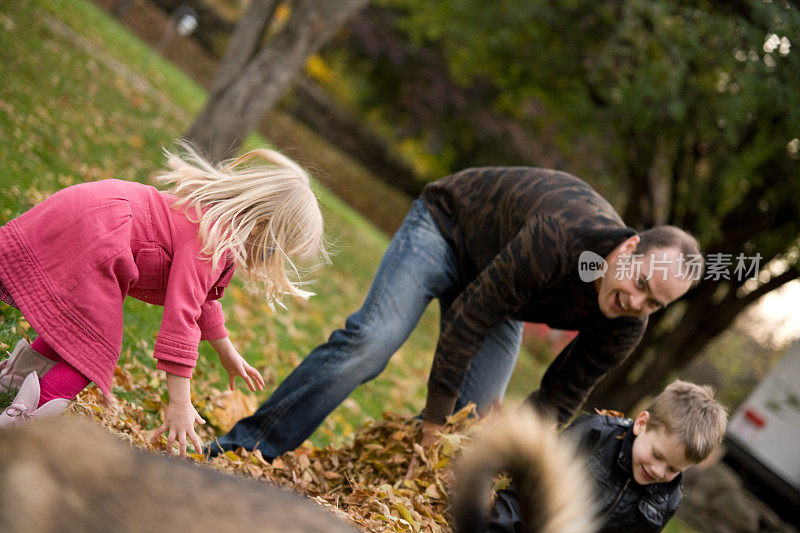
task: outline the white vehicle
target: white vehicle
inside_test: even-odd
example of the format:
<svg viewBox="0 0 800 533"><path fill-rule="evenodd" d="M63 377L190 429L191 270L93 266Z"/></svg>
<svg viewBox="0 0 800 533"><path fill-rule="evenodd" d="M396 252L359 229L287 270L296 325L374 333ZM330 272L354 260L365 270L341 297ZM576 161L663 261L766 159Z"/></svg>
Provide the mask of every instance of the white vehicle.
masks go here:
<svg viewBox="0 0 800 533"><path fill-rule="evenodd" d="M771 504L778 503L776 510L780 512L782 508L794 509L794 515L800 507L800 340L791 345L780 361L767 375L742 403L731 418L726 437L727 455L726 460L738 469L753 492L768 491L773 499L784 500L780 502L767 501Z"/></svg>

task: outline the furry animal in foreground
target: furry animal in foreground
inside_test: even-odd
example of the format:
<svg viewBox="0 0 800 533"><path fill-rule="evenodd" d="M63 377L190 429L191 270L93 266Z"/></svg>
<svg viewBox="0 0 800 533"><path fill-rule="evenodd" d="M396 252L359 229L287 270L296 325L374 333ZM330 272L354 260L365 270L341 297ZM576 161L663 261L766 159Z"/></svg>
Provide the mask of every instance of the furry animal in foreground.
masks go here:
<svg viewBox="0 0 800 533"><path fill-rule="evenodd" d="M451 505L455 533L485 533L487 525L489 497L493 479L499 472L507 472L519 487L520 501L524 523L522 533L590 533L596 530L593 482L586 471L585 461L580 458L572 441L555 433L554 422L535 414L532 409L524 408L499 417L476 434L473 446L465 453L456 470L455 489Z"/></svg>
<svg viewBox="0 0 800 533"><path fill-rule="evenodd" d="M294 533L305 532L352 533L357 529L302 496L253 480L239 478L173 458L149 453L127 446L96 425L82 418L64 416L39 420L26 426L0 431L0 529L7 533L90 532L188 531L201 532L240 531ZM596 530L590 480L570 441L556 435L551 422L525 410L498 418L481 431L458 465L452 508L455 533L485 533L492 478L500 471L509 472L527 498L521 501L526 533L588 533Z"/></svg>
<svg viewBox="0 0 800 533"><path fill-rule="evenodd" d="M0 530L10 533L85 532L166 532L185 531L218 533L224 531L297 533L302 532L353 533L355 528L302 496L259 482L196 466L182 460L145 452L126 445L98 426L84 419L63 416L38 420L25 426L0 431Z"/></svg>

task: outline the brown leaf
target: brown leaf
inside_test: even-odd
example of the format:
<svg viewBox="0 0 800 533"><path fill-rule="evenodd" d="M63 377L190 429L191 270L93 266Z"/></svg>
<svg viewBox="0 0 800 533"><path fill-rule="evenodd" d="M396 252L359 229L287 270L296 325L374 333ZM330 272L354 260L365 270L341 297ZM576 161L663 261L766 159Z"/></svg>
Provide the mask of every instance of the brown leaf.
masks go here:
<svg viewBox="0 0 800 533"><path fill-rule="evenodd" d="M453 479L449 469L451 457L456 455L467 441L463 435L479 421L469 415L475 410L468 407L452 417L442 430L439 442L430 449L424 449L418 444L420 421L385 412L381 419L369 422L357 430L351 444L334 447L316 448L310 442L269 462L257 451L249 452L243 449L223 454L206 463L210 467L226 472L268 481L309 495L319 503L345 515L364 531L412 531L438 532L451 530L447 520L448 491ZM96 420L126 442L150 450L159 448L149 441L159 410L164 407L159 370L138 362L128 353L115 379L115 387L145 393L138 406L121 398L118 410L109 408L96 386L87 388L72 405L70 411ZM235 420L250 413L256 405L246 405L252 399L241 394L219 391L213 388L214 381L193 380L194 391L203 390L205 394L193 398L193 403L207 419L214 418L214 409L235 409L238 400L247 406L245 414L227 414ZM208 424L196 428L209 441L214 435ZM418 463L409 479L403 479L412 458ZM202 460L198 455L191 460Z"/></svg>
<svg viewBox="0 0 800 533"><path fill-rule="evenodd" d="M252 414L255 410L257 406L257 400L252 396L246 395L238 390L215 391L208 397L200 413L215 430L220 433L225 433L230 430L237 421Z"/></svg>

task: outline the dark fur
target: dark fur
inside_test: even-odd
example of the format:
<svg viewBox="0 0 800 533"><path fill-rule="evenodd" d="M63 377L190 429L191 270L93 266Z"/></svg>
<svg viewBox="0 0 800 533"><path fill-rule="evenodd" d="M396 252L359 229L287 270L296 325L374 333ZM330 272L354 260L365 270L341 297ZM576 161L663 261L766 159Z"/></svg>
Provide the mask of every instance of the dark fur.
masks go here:
<svg viewBox="0 0 800 533"><path fill-rule="evenodd" d="M351 533L357 530L302 496L263 483L196 466L182 460L145 452L127 446L96 425L75 417L58 417L36 421L24 427L0 430L0 530L10 533L83 532L191 532L253 531L289 533L300 532Z"/></svg>

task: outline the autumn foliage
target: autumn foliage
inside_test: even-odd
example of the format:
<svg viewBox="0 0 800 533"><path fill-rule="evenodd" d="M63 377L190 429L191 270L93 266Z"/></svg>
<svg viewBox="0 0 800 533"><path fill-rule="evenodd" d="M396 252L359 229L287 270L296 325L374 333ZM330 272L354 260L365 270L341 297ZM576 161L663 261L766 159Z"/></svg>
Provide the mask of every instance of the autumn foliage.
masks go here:
<svg viewBox="0 0 800 533"><path fill-rule="evenodd" d="M190 454L190 460L218 470L275 484L305 495L333 512L341 514L365 531L450 531L447 510L448 492L452 482L450 463L468 440L465 434L476 423L471 406L450 417L438 443L426 451L418 444L421 421L388 413L358 429L350 442L341 446L314 447L310 442L271 461L266 461L259 451L249 452L243 449L216 457L210 461L198 454ZM115 377L115 390L120 396L113 405L107 403L98 389L91 387L81 393L71 407L72 414L89 417L129 444L156 453L166 453L166 439L153 442L152 437L155 422L165 405L158 371L133 360L118 367ZM192 399L207 424L197 428L205 442L213 438L216 432L226 431L238 418L250 414L256 407L256 400L238 391L224 391L202 384L194 389L205 391ZM144 400L134 403L121 398L125 391L145 392Z"/></svg>

